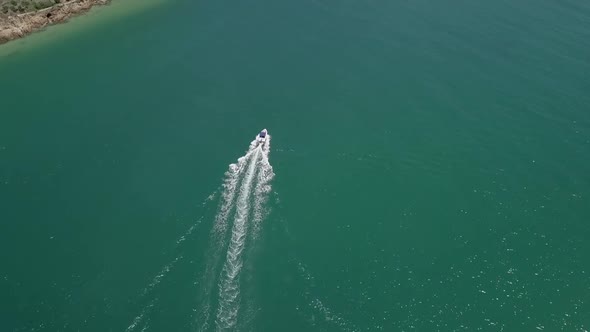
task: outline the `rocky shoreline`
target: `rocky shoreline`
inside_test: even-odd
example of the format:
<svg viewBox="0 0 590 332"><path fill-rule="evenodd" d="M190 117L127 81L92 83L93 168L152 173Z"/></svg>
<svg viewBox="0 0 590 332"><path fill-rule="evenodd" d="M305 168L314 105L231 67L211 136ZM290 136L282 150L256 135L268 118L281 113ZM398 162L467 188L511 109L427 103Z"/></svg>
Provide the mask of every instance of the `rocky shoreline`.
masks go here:
<svg viewBox="0 0 590 332"><path fill-rule="evenodd" d="M56 4L51 7L43 9L38 11L15 15L0 17L0 44L16 39L21 38L27 35L40 30L50 25L65 22L72 17L86 12L96 5L104 5L110 2L110 0L74 0Z"/></svg>

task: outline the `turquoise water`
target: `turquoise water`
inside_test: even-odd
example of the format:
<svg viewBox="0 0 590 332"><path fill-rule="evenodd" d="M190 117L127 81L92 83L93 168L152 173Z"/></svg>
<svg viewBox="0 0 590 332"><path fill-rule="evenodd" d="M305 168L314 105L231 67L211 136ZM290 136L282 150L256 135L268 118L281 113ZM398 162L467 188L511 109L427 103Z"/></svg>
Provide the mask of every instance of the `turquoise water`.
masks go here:
<svg viewBox="0 0 590 332"><path fill-rule="evenodd" d="M497 1L483 4L470 1L345 1L308 0L286 3L265 0L241 2L177 0L55 37L51 44L10 49L0 62L0 331L587 331L590 327L590 203L590 5L583 1ZM268 128L272 138L269 154L247 147L261 128ZM232 162L243 167L226 174Z"/></svg>

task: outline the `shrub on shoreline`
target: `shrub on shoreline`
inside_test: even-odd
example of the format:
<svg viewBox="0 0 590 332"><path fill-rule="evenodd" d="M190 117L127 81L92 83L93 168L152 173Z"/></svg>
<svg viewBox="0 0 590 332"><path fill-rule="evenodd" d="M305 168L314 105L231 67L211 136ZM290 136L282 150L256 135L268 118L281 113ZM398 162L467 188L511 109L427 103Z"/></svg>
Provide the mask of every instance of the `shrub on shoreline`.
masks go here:
<svg viewBox="0 0 590 332"><path fill-rule="evenodd" d="M0 15L9 16L15 14L19 14L32 11L45 9L53 6L62 2L61 0L0 0Z"/></svg>

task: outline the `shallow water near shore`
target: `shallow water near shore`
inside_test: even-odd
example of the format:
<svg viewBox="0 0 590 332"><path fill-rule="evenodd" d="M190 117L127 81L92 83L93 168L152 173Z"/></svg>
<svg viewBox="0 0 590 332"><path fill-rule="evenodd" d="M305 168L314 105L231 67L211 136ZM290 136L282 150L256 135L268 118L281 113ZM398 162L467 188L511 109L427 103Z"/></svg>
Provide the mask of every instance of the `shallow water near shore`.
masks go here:
<svg viewBox="0 0 590 332"><path fill-rule="evenodd" d="M61 23L49 26L24 38L18 39L2 45L0 45L0 58L9 56L16 53L20 56L26 56L26 54L32 52L40 47L51 47L51 44L57 43L78 36L86 30L97 28L114 20L131 19L133 14L175 0L114 0L110 4L101 6L96 6L86 13L73 17L65 23ZM2 61L0 61L0 66L2 66Z"/></svg>
<svg viewBox="0 0 590 332"><path fill-rule="evenodd" d="M585 1L497 1L483 4L467 1L324 1L164 1L147 10L134 11L134 2L121 1L2 48L17 50L0 58L0 252L0 330L5 331L505 331L584 331L590 329L590 122L590 38L590 7ZM268 151L251 142L263 127L270 131Z"/></svg>

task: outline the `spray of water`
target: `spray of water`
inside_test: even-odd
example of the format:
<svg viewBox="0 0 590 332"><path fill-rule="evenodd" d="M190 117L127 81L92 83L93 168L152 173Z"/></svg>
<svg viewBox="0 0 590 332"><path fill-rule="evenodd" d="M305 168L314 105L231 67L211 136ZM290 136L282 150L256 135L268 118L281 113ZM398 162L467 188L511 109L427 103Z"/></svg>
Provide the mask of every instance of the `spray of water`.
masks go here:
<svg viewBox="0 0 590 332"><path fill-rule="evenodd" d="M274 175L268 159L271 136L267 135L266 142L262 145L256 140L252 141L246 154L235 163L230 165L224 180L222 198L211 234L210 245L207 253L208 261L201 283L200 300L200 310L197 316L200 331L208 331L212 322L211 311L216 305L215 325L218 330L222 330L235 327L240 309L240 277L244 260L244 249L250 239L255 239L260 227L259 226L266 214L264 206L271 188L270 181ZM216 280L218 287L218 297L213 297Z"/></svg>
<svg viewBox="0 0 590 332"><path fill-rule="evenodd" d="M139 296L139 301L143 301L153 296L154 291L167 276L184 257L182 253L178 253L174 258L162 267L158 273L154 276L149 284L145 287L144 287ZM143 326L142 331L147 329L148 325L146 321L147 317L155 305L155 299L152 299L148 304L143 306L140 311L129 324L125 332L137 331L140 326ZM201 224L204 218L199 218L196 222L189 227L187 231L176 240L174 245L171 251L180 251L183 244L195 231ZM201 205L204 206L215 198L216 192L212 192Z"/></svg>
<svg viewBox="0 0 590 332"><path fill-rule="evenodd" d="M260 148L258 148L253 156L242 184L236 204L236 212L225 262L223 267L219 292L219 305L216 322L219 329L230 328L236 324L239 306L239 276L243 266L242 254L245 244L248 226L247 223L250 212L250 200L252 183L256 173Z"/></svg>
<svg viewBox="0 0 590 332"><path fill-rule="evenodd" d="M268 213L267 204L268 198L272 188L270 184L271 181L274 177L273 167L271 166L268 158L270 150L270 136L268 140L262 148L261 158L259 162L259 170L256 183L253 215L252 236L255 241L260 231L261 223Z"/></svg>
<svg viewBox="0 0 590 332"><path fill-rule="evenodd" d="M196 323L200 325L199 331L208 331L213 319L210 313L212 308L217 308L215 323L218 330L236 327L240 307L240 277L244 260L243 252L247 242L256 239L262 221L268 212L265 208L268 194L271 190L270 182L274 174L268 158L270 150L270 135L267 135L266 142L261 145L256 139L252 141L244 156L240 157L236 163L230 164L225 176L219 198L219 205L210 235L209 246L205 255L207 260L204 272L195 284L199 284L200 292L198 296L201 303L197 311ZM141 292L140 301L149 298L158 286L183 258L183 254L179 254L161 269ZM149 329L149 317L158 299L153 298L128 325L126 332ZM178 249L194 232L202 222L202 217L175 241L174 251ZM216 198L215 192L206 199L203 206ZM215 282L218 281L219 297L214 297Z"/></svg>
<svg viewBox="0 0 590 332"><path fill-rule="evenodd" d="M232 228L231 236L226 255L226 259L221 273L219 285L219 302L216 320L217 329L222 330L235 327L240 309L240 277L244 261L244 249L248 240L255 240L260 229L260 224L265 215L264 207L271 189L270 182L274 175L268 159L270 148L270 136L267 136L267 140L264 145L257 145L252 156L240 187L239 194L236 201L236 210Z"/></svg>

